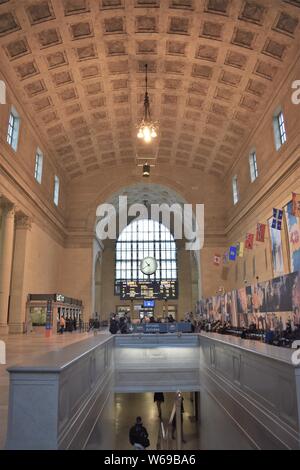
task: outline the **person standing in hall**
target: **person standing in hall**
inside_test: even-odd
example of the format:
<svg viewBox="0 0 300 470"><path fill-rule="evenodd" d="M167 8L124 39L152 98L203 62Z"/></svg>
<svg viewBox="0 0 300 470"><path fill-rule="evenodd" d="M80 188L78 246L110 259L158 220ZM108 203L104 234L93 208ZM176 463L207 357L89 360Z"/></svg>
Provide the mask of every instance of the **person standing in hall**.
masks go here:
<svg viewBox="0 0 300 470"><path fill-rule="evenodd" d="M164 403L164 394L161 392L155 392L154 395L154 402L156 402L157 407L158 411L158 415L161 420L162 418L161 404Z"/></svg>
<svg viewBox="0 0 300 470"><path fill-rule="evenodd" d="M61 316L60 319L60 334L63 334L65 328L66 322L65 324L65 320L63 316Z"/></svg>
<svg viewBox="0 0 300 470"><path fill-rule="evenodd" d="M129 440L131 444L134 448L136 450L143 450L151 445L148 437L148 433L142 422L142 419L139 415L136 419L136 423L132 426L129 432Z"/></svg>

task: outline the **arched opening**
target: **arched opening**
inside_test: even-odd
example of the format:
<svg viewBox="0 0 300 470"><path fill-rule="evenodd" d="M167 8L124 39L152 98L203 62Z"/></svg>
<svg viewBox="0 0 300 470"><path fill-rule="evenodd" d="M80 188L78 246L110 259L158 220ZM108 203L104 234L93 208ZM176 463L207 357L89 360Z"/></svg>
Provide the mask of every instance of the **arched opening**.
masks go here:
<svg viewBox="0 0 300 470"><path fill-rule="evenodd" d="M95 265L94 290L94 299L95 311L100 311L102 320L107 320L111 313L131 312L135 318L139 318L139 311L143 308L144 300L153 296L153 292L145 291L138 297L130 296L130 282L142 283L146 281L157 282L153 289L162 289L163 294L159 296L155 295L155 316L164 317L170 313L178 320L184 319L186 313L194 310L197 301L201 295L200 252L186 251L186 238L174 240L174 222L178 214L174 213L171 224L165 225L161 219L155 220L151 217L151 208L153 204L166 204L170 206L177 204L180 209L186 202L179 194L167 187L157 184L139 184L124 188L110 197L106 202L112 205L116 209L117 224L116 240L108 239L101 241L100 274L98 264ZM119 220L122 216L119 204L119 196L127 196L128 207L137 204L144 204L147 208L146 217L141 218L127 217L127 225L119 231ZM156 259L157 267L152 274L143 273L140 268L141 261L147 257ZM174 295L164 295L164 283L176 284ZM127 296L122 291L122 287L127 283Z"/></svg>
<svg viewBox="0 0 300 470"><path fill-rule="evenodd" d="M176 243L172 234L168 228L154 220L148 219L143 219L132 222L123 230L118 239L116 245L116 271L115 279L116 283L124 281L141 281L149 279L159 281L177 281L177 256ZM155 270L151 275L149 269L152 266L145 264L146 272L143 272L143 265L142 261L147 258L156 260ZM149 274L146 273L148 268Z"/></svg>

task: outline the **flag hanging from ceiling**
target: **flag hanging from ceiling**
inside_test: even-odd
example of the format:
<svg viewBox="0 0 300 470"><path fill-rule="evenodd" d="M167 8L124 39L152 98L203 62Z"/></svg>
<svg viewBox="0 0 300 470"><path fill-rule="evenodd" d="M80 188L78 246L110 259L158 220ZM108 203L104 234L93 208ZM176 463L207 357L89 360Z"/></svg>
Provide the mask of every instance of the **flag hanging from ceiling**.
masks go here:
<svg viewBox="0 0 300 470"><path fill-rule="evenodd" d="M264 224L258 223L257 226L256 237L256 241L260 242L264 242L265 240L265 235L266 225Z"/></svg>
<svg viewBox="0 0 300 470"><path fill-rule="evenodd" d="M277 209L273 209L273 213L272 228L274 229L281 230L282 228L283 214L283 210Z"/></svg>
<svg viewBox="0 0 300 470"><path fill-rule="evenodd" d="M292 196L292 215L300 218L300 194L293 193Z"/></svg>
<svg viewBox="0 0 300 470"><path fill-rule="evenodd" d="M236 246L231 246L230 249L229 253L229 257L230 261L235 261L237 256L237 250Z"/></svg>
<svg viewBox="0 0 300 470"><path fill-rule="evenodd" d="M290 257L290 266L291 272L300 271L300 218L296 217L292 214L292 207L293 203L292 201L285 207L287 225L287 229L289 237Z"/></svg>
<svg viewBox="0 0 300 470"><path fill-rule="evenodd" d="M239 242L237 245L237 256L239 257L243 257L244 255L244 242Z"/></svg>
<svg viewBox="0 0 300 470"><path fill-rule="evenodd" d="M246 236L245 244L245 248L248 249L252 250L253 249L254 241L254 234L248 233Z"/></svg>
<svg viewBox="0 0 300 470"><path fill-rule="evenodd" d="M216 254L215 256L214 254L214 265L216 266L220 266L221 262L221 255Z"/></svg>

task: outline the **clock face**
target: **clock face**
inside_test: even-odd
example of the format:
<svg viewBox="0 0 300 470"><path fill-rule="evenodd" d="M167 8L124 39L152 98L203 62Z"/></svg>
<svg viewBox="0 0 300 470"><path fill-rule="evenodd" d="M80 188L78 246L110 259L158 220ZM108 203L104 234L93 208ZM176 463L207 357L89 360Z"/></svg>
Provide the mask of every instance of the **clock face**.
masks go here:
<svg viewBox="0 0 300 470"><path fill-rule="evenodd" d="M143 273L147 275L150 275L154 274L157 269L157 262L155 258L151 257L147 257L143 259L140 264L140 269Z"/></svg>

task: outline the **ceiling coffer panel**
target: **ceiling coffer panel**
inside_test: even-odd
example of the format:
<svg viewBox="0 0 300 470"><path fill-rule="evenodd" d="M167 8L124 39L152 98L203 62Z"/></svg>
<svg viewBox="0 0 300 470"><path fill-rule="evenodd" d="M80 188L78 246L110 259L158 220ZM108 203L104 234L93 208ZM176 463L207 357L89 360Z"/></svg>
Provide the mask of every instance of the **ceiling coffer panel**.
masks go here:
<svg viewBox="0 0 300 470"><path fill-rule="evenodd" d="M226 172L238 156L241 146L258 120L262 117L268 101L282 82L289 67L296 59L300 41L300 5L298 0L271 1L267 0L165 0L30 0L18 1L9 0L0 2L0 68L51 150L70 177L79 177L99 169L103 165L136 165L136 159L152 155L156 160L156 166L167 164L185 166L207 172ZM155 148L146 149L138 142L136 125L143 113L145 63L148 64L148 84L152 118L159 123L159 134Z"/></svg>

